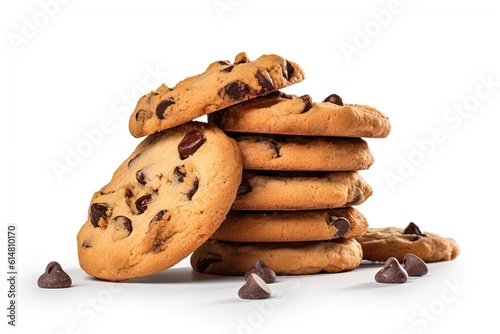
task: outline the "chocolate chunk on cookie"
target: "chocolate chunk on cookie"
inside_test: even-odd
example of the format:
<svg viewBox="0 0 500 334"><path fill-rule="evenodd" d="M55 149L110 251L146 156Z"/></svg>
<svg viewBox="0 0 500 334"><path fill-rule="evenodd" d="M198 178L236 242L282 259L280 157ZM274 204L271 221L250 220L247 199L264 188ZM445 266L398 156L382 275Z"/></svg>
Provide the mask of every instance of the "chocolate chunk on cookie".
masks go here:
<svg viewBox="0 0 500 334"><path fill-rule="evenodd" d="M242 169L241 153L235 141L224 134L219 128L206 123L190 122L181 126L148 136L140 143L132 154L118 168L108 184L94 194L91 200L87 220L78 233L78 254L81 267L90 275L106 280L117 281L153 274L173 266L202 244L219 226L229 211L241 181Z"/></svg>
<svg viewBox="0 0 500 334"><path fill-rule="evenodd" d="M134 111L129 119L129 128L132 135L140 137L173 127L195 119L199 117L247 100L270 93L304 80L304 73L299 65L275 54L263 55L253 61L249 60L245 53L240 53L235 58L234 64L227 61L216 61L209 65L205 72L185 79L176 84L172 89L163 84L155 91L149 93L140 98Z"/></svg>
<svg viewBox="0 0 500 334"><path fill-rule="evenodd" d="M193 253L190 260L192 268L196 271L202 273L224 275L238 275L243 276L256 260L261 259L278 275L290 275L313 274L321 272L341 272L356 268L360 265L362 258L362 249L358 242L353 238L328 241L317 241L289 243L285 242L269 243L234 243L218 241L210 239Z"/></svg>
<svg viewBox="0 0 500 334"><path fill-rule="evenodd" d="M309 210L335 208L359 205L372 195L372 189L364 180L358 172L294 172L272 171L245 171L243 177L249 186L245 186L246 192L238 194L232 206L232 210L261 210L265 211L284 210Z"/></svg>
<svg viewBox="0 0 500 334"><path fill-rule="evenodd" d="M281 92L274 92L265 96L241 103L209 115L209 121L217 125L227 132L237 132L317 136L327 136L381 138L387 137L391 129L389 118L376 109L366 105L340 103L336 98L334 102L331 95L323 102L314 102L309 95L298 96L285 94Z"/></svg>
<svg viewBox="0 0 500 334"><path fill-rule="evenodd" d="M225 220L210 238L218 240L237 242L287 242L314 241L356 237L362 236L368 228L368 222L364 215L353 207L319 210L291 211L230 211Z"/></svg>
<svg viewBox="0 0 500 334"><path fill-rule="evenodd" d="M447 261L455 258L459 255L460 249L455 239L442 237L436 234L428 232L422 233L419 227L412 223L406 229L395 227L391 227L379 228L369 227L364 235L356 238L363 248L363 259L371 261L385 261L391 257L395 257L399 262L403 262L404 257L407 253L411 253L415 255L425 262Z"/></svg>

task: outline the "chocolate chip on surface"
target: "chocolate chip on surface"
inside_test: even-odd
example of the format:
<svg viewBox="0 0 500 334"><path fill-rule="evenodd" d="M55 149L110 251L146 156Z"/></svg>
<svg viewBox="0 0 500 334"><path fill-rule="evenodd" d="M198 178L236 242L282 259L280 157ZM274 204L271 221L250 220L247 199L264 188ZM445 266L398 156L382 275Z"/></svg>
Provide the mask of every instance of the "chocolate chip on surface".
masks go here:
<svg viewBox="0 0 500 334"><path fill-rule="evenodd" d="M407 253L403 258L403 267L406 271L409 276L423 276L427 274L428 272L428 267L424 261L420 258L412 253Z"/></svg>
<svg viewBox="0 0 500 334"><path fill-rule="evenodd" d="M156 109L156 115L158 119L165 119L165 115L164 113L167 108L171 105L175 104L175 101L172 99L166 99L168 100L164 100L159 103Z"/></svg>
<svg viewBox="0 0 500 334"><path fill-rule="evenodd" d="M332 223L338 230L338 231L334 236L334 238L340 238L346 235L350 230L350 223L348 219L343 217L338 217L337 219L332 222Z"/></svg>
<svg viewBox="0 0 500 334"><path fill-rule="evenodd" d="M139 183L145 185L147 182L146 175L141 171L143 170L140 170L136 172L136 178Z"/></svg>
<svg viewBox="0 0 500 334"><path fill-rule="evenodd" d="M51 261L47 266L45 270L45 273L40 276L37 283L40 288L66 288L72 286L72 281L69 275L64 271L59 263L55 261Z"/></svg>
<svg viewBox="0 0 500 334"><path fill-rule="evenodd" d="M251 191L252 189L252 188L249 182L244 178L242 178L241 182L237 191L237 195L240 195L245 194Z"/></svg>
<svg viewBox="0 0 500 334"><path fill-rule="evenodd" d="M206 140L203 135L200 131L195 130L188 133L185 136L178 144L178 151L180 155L181 160L183 160L194 154L205 142Z"/></svg>
<svg viewBox="0 0 500 334"><path fill-rule="evenodd" d="M286 61L286 71L283 76L288 80L290 80L292 77L295 70L292 64L288 61Z"/></svg>
<svg viewBox="0 0 500 334"><path fill-rule="evenodd" d="M260 142L265 142L269 147L270 148L276 152L274 153L276 153L274 158L279 158L280 156L280 151L279 144L274 140L270 138L258 138L257 141Z"/></svg>
<svg viewBox="0 0 500 334"><path fill-rule="evenodd" d="M274 283L276 280L276 275L274 271L264 263L264 261L260 259L256 260L245 274L244 277L246 281L251 274L256 274L263 279L265 283Z"/></svg>
<svg viewBox="0 0 500 334"><path fill-rule="evenodd" d="M184 165L180 166L176 166L173 173L178 182L184 182L184 178L186 177L187 173Z"/></svg>
<svg viewBox="0 0 500 334"><path fill-rule="evenodd" d="M309 95L306 95L299 97L303 100L304 104L304 108L302 112L303 113L304 113L310 110L314 104L314 103L312 99Z"/></svg>
<svg viewBox="0 0 500 334"><path fill-rule="evenodd" d="M268 79L260 72L259 71L256 73L256 77L260 86L262 87L262 91L269 91L274 89L274 86L272 82Z"/></svg>
<svg viewBox="0 0 500 334"><path fill-rule="evenodd" d="M385 263L382 269L377 272L375 276L375 280L380 283L405 283L408 279L408 275L404 268L403 268L395 257L390 257Z"/></svg>
<svg viewBox="0 0 500 334"><path fill-rule="evenodd" d="M271 297L271 291L265 282L261 277L254 273L250 274L245 283L238 291L238 296L243 299L263 299Z"/></svg>
<svg viewBox="0 0 500 334"><path fill-rule="evenodd" d="M147 194L142 196L136 200L135 205L138 211L138 214L142 214L147 208L147 206L151 201L152 197L151 194Z"/></svg>
<svg viewBox="0 0 500 334"><path fill-rule="evenodd" d="M95 203L91 205L90 210L90 220L93 226L97 228L98 227L100 227L99 222L101 218L105 220L107 219L108 215L108 211L109 207L106 204L102 203Z"/></svg>
<svg viewBox="0 0 500 334"><path fill-rule="evenodd" d="M325 98L323 102L327 102L341 106L344 106L344 103L342 99L339 95L336 94L332 94Z"/></svg>
<svg viewBox="0 0 500 334"><path fill-rule="evenodd" d="M163 220L163 218L165 214L168 210L167 209L163 209L163 210L158 211L153 218L150 223L150 224L157 221Z"/></svg>
<svg viewBox="0 0 500 334"><path fill-rule="evenodd" d="M424 236L426 235L422 233L420 229L415 223L411 222L410 222L408 226L404 229L403 234L412 234L420 236Z"/></svg>
<svg viewBox="0 0 500 334"><path fill-rule="evenodd" d="M236 81L228 84L219 91L219 96L224 99L226 96L235 101L240 101L245 98L245 97L250 91L250 87L244 83L240 81Z"/></svg>
<svg viewBox="0 0 500 334"><path fill-rule="evenodd" d="M222 260L223 259L218 259L213 258L209 259L202 259L198 264L198 268L200 273L204 273L209 266L214 263L221 262Z"/></svg>
<svg viewBox="0 0 500 334"><path fill-rule="evenodd" d="M194 195L197 191L199 186L199 182L197 177L195 177L195 178L191 187L191 188L186 195L189 201L190 200L191 200Z"/></svg>
<svg viewBox="0 0 500 334"><path fill-rule="evenodd" d="M149 119L153 116L152 111L147 111L142 109L138 111L137 112L135 116L135 117L138 122L144 122Z"/></svg>

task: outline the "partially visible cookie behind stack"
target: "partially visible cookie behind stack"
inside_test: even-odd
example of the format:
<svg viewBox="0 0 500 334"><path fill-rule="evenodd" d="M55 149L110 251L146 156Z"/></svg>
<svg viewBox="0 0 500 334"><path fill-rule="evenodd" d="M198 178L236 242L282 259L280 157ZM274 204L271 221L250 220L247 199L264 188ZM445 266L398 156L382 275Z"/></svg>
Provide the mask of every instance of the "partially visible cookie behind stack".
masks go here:
<svg viewBox="0 0 500 334"><path fill-rule="evenodd" d="M243 156L243 179L230 212L222 224L209 240L194 252L191 258L192 267L198 272L227 275L243 275L256 259L260 258L278 274L311 274L321 272L338 272L357 268L363 257L361 245L355 240L366 232L368 225L366 218L356 207L372 195L372 189L362 178L360 171L368 169L375 160L364 138L385 138L390 132L389 118L370 106L349 104L345 105L338 95L332 94L322 102L315 102L307 95L301 96L289 95L278 91L224 109L209 115L209 122L217 125L237 141Z"/></svg>

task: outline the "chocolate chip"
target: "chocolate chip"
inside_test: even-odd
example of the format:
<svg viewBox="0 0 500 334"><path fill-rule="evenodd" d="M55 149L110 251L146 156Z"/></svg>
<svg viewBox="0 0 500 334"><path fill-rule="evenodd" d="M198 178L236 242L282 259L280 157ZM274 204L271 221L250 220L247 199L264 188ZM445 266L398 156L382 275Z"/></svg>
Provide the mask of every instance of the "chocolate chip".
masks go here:
<svg viewBox="0 0 500 334"><path fill-rule="evenodd" d="M178 151L180 155L181 160L183 160L194 154L204 143L206 140L203 135L200 131L195 130L186 134L184 138L180 142L178 145Z"/></svg>
<svg viewBox="0 0 500 334"><path fill-rule="evenodd" d="M234 67L232 64L231 66L229 66L221 70L221 72L223 72L227 73L231 72Z"/></svg>
<svg viewBox="0 0 500 334"><path fill-rule="evenodd" d="M404 283L408 280L408 275L404 268L403 268L395 257L390 257L385 263L382 269L375 274L375 280L380 283Z"/></svg>
<svg viewBox="0 0 500 334"><path fill-rule="evenodd" d="M106 204L100 203L95 203L91 205L90 210L90 220L93 226L95 227L99 227L99 222L101 218L106 219L108 215L107 214L109 208Z"/></svg>
<svg viewBox="0 0 500 334"><path fill-rule="evenodd" d="M146 177L144 173L143 174L142 170L140 170L136 172L136 178L138 182L144 185L147 183Z"/></svg>
<svg viewBox="0 0 500 334"><path fill-rule="evenodd" d="M86 248L92 248L92 244L89 242L85 240L82 242L82 243L81 247Z"/></svg>
<svg viewBox="0 0 500 334"><path fill-rule="evenodd" d="M358 195L355 195L353 199L351 201L347 202L345 206L352 206L357 204L361 199L361 195L360 194L356 194Z"/></svg>
<svg viewBox="0 0 500 334"><path fill-rule="evenodd" d="M332 94L325 98L323 102L327 102L341 106L345 106L344 105L342 98L338 95L336 94Z"/></svg>
<svg viewBox="0 0 500 334"><path fill-rule="evenodd" d="M346 235L350 230L350 222L346 218L340 217L338 219L333 222L333 224L338 230L338 231L334 236L334 238L340 238Z"/></svg>
<svg viewBox="0 0 500 334"><path fill-rule="evenodd" d="M178 182L184 182L184 177L186 177L187 173L186 174L185 166L183 165L181 166L176 166L173 173L176 178L177 178Z"/></svg>
<svg viewBox="0 0 500 334"><path fill-rule="evenodd" d="M280 157L280 151L278 143L274 140L269 138L258 138L257 141L260 142L264 142L268 144L269 148L270 148L275 151L276 155L276 159L278 157Z"/></svg>
<svg viewBox="0 0 500 334"><path fill-rule="evenodd" d="M242 180L237 191L237 195L240 195L245 194L251 191L252 189L252 188L249 182L244 178L242 178Z"/></svg>
<svg viewBox="0 0 500 334"><path fill-rule="evenodd" d="M198 264L198 269L200 273L204 273L209 266L214 263L220 262L223 260L219 259L216 259L213 258L209 259L202 259Z"/></svg>
<svg viewBox="0 0 500 334"><path fill-rule="evenodd" d="M126 189L125 192L125 197L127 198L131 198L133 196L133 192L129 189Z"/></svg>
<svg viewBox="0 0 500 334"><path fill-rule="evenodd" d="M264 261L260 259L256 260L245 274L244 277L246 280L252 274L256 274L264 280L264 282L270 284L270 283L274 283L276 280L276 275L274 271L264 263Z"/></svg>
<svg viewBox="0 0 500 334"><path fill-rule="evenodd" d="M230 64L226 61L220 61L218 62L219 64L225 66L223 65L227 65Z"/></svg>
<svg viewBox="0 0 500 334"><path fill-rule="evenodd" d="M428 268L426 264L422 259L415 255L411 253L407 253L403 258L403 267L406 271L409 276L423 276L427 274L428 272Z"/></svg>
<svg viewBox="0 0 500 334"><path fill-rule="evenodd" d="M288 80L290 80L292 77L295 69L294 68L292 64L288 61L286 61L286 73L284 73L284 77Z"/></svg>
<svg viewBox="0 0 500 334"><path fill-rule="evenodd" d="M143 196L142 196L136 200L135 205L138 211L138 214L142 214L147 208L147 205L150 204L152 198L151 194L147 194Z"/></svg>
<svg viewBox="0 0 500 334"><path fill-rule="evenodd" d="M118 223L118 225L123 227L124 229L128 231L129 235L132 231L132 223L130 219L124 216L117 216L112 220L117 223Z"/></svg>
<svg viewBox="0 0 500 334"><path fill-rule="evenodd" d="M154 222L163 220L163 218L165 214L168 210L167 209L163 209L156 213L152 220L151 220L150 224Z"/></svg>
<svg viewBox="0 0 500 334"><path fill-rule="evenodd" d="M240 81L236 81L229 84L228 84L219 91L219 96L224 99L227 96L231 99L235 101L239 101L243 99L250 91L250 87L244 83Z"/></svg>
<svg viewBox="0 0 500 334"><path fill-rule="evenodd" d="M172 99L166 99L168 100L164 100L159 103L156 109L156 115L158 118L159 119L165 119L165 115L164 113L167 108L171 105L175 104L175 101Z"/></svg>
<svg viewBox="0 0 500 334"><path fill-rule="evenodd" d="M412 222L410 222L408 226L404 229L403 234L413 234L419 236L425 236L425 234L421 232L420 228L415 224ZM419 239L418 237L417 239Z"/></svg>
<svg viewBox="0 0 500 334"><path fill-rule="evenodd" d="M238 296L243 299L262 299L271 297L271 292L269 288L265 282L261 277L254 273L250 274L245 283L238 291Z"/></svg>
<svg viewBox="0 0 500 334"><path fill-rule="evenodd" d="M195 193L197 192L199 184L198 178L195 177L195 181L194 179L193 184L191 187L191 188L186 195L189 201L190 200L191 200Z"/></svg>
<svg viewBox="0 0 500 334"><path fill-rule="evenodd" d="M58 262L52 261L46 266L45 273L40 276L37 283L40 288L66 288L71 286L72 282L70 277L62 268Z"/></svg>
<svg viewBox="0 0 500 334"><path fill-rule="evenodd" d="M208 122L217 126L220 128L222 128L222 122L224 114L224 111L225 109L221 110L219 110L210 114L208 114Z"/></svg>
<svg viewBox="0 0 500 334"><path fill-rule="evenodd" d="M304 108L302 112L303 113L307 112L308 111L313 107L314 103L312 99L309 95L306 95L299 97L303 100L304 104Z"/></svg>
<svg viewBox="0 0 500 334"><path fill-rule="evenodd" d="M140 122L144 122L152 117L152 112L148 110L148 111L142 109L138 111L137 110L135 117L136 121Z"/></svg>
<svg viewBox="0 0 500 334"><path fill-rule="evenodd" d="M256 78L257 78L259 84L262 88L261 92L269 91L274 89L274 85L273 85L272 81L271 81L265 77L262 73L258 71L256 74Z"/></svg>

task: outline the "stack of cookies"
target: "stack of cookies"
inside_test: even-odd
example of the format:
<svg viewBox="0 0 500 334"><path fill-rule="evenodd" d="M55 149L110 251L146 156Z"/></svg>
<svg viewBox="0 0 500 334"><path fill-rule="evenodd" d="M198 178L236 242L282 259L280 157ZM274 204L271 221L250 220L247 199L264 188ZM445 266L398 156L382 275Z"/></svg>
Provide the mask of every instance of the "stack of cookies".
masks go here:
<svg viewBox="0 0 500 334"><path fill-rule="evenodd" d="M363 257L362 249L356 238L364 235L368 227L367 218L356 208L372 195L372 189L361 176L360 171L368 169L375 160L364 138L384 138L390 133L390 124L387 117L374 108L364 105L344 104L341 98L334 93L321 102L314 102L309 95L297 96L277 91L209 114L209 122L215 124L236 140L242 152L243 160L243 178L235 200L227 217L210 239L194 252L191 258L192 267L198 272L227 275L243 275L256 259L261 259L277 274L312 274L320 272L339 272L356 268L360 264Z"/></svg>

